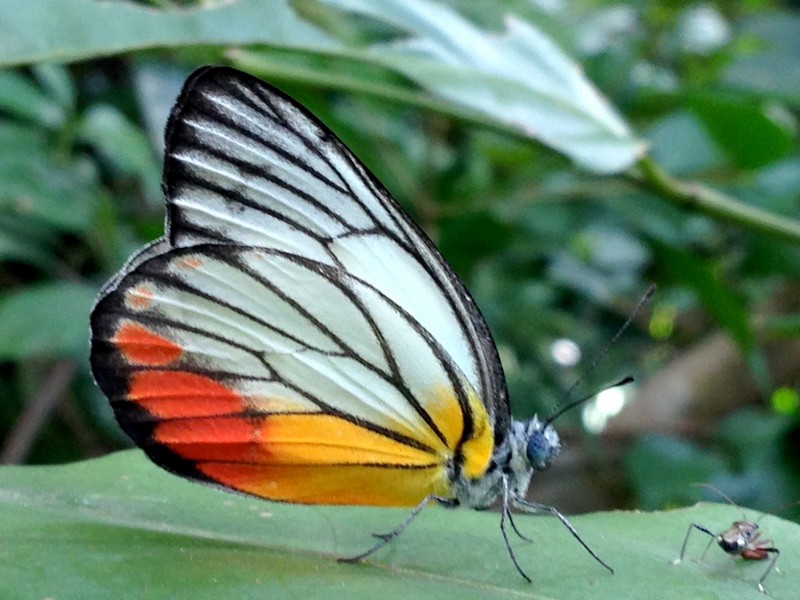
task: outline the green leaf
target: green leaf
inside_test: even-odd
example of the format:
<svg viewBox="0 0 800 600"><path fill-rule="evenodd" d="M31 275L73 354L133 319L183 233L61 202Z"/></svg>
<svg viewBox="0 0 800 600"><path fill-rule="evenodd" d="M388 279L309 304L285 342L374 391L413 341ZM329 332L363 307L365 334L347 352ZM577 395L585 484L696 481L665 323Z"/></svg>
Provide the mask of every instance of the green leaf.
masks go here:
<svg viewBox="0 0 800 600"><path fill-rule="evenodd" d="M58 282L29 288L18 288L15 292L0 298L0 360L17 359L36 356L85 355L88 345L88 317L97 291L93 286L75 283Z"/></svg>
<svg viewBox="0 0 800 600"><path fill-rule="evenodd" d="M8 71L0 71L0 109L19 118L48 127L56 127L61 125L66 117L62 107L29 79L19 74Z"/></svg>
<svg viewBox="0 0 800 600"><path fill-rule="evenodd" d="M754 407L740 410L729 415L719 423L718 438L731 450L737 452L736 461L742 470L757 468L763 469L771 464L775 455L778 455L784 451L784 440L792 431L796 425L792 420L776 414L758 410Z"/></svg>
<svg viewBox="0 0 800 600"><path fill-rule="evenodd" d="M791 214L800 213L800 208L795 201L800 192L800 159L792 158L767 166L759 171L756 175L752 197L748 197L748 201L759 202L763 205L774 210ZM776 198L782 201L778 203L774 202Z"/></svg>
<svg viewBox="0 0 800 600"><path fill-rule="evenodd" d="M695 116L685 110L668 114L653 123L645 136L651 142L650 156L665 170L676 176L686 176L704 172L722 163L722 156L720 150Z"/></svg>
<svg viewBox="0 0 800 600"><path fill-rule="evenodd" d="M31 69L37 80L49 97L53 98L66 112L70 113L74 112L77 99L76 96L77 90L69 72L65 66L51 63L41 63L33 65Z"/></svg>
<svg viewBox="0 0 800 600"><path fill-rule="evenodd" d="M89 600L110 598L187 599L219 598L254 599L300 597L305 599L376 598L435 598L613 599L648 596L662 600L759 598L755 582L767 566L762 562L731 561L718 550L698 561L707 540L698 534L689 540L685 562L673 566L689 523L700 522L715 530L727 528L742 512L734 506L708 504L665 513L600 513L572 519L585 540L618 570L613 576L594 563L555 518L518 516L517 525L536 540L532 545L513 540L518 557L533 579L533 584L524 583L510 563L498 529L497 513L427 508L398 540L362 564L339 564L335 558L355 554L371 544L370 532L391 529L407 515L407 510L346 507L291 506L227 494L165 474L144 459L139 451L131 451L96 460L64 466L0 468L0 535L3 541L0 569L0 598L79 598ZM787 557L800 554L800 526L769 516L759 525ZM773 598L791 598L800 585L796 568L768 578L765 585Z"/></svg>
<svg viewBox="0 0 800 600"><path fill-rule="evenodd" d="M19 65L40 62L68 62L151 48L207 44L218 45L263 44L295 48L310 47L321 48L333 44L326 35L296 17L287 0L274 0L267 6L260 0L240 0L236 2L218 2L209 7L186 9L158 10L129 2L98 2L94 0L4 0L0 18L0 65Z"/></svg>
<svg viewBox="0 0 800 600"><path fill-rule="evenodd" d="M99 193L95 169L92 162L82 157L67 158L58 155L47 138L38 130L0 121L0 208L0 213L27 218L64 230L75 232L86 231L91 225Z"/></svg>
<svg viewBox="0 0 800 600"><path fill-rule="evenodd" d="M88 109L78 124L77 131L79 138L96 149L111 165L125 175L134 176L140 180L147 197L153 199L160 198L160 168L146 135L126 118L121 112L111 105L93 105Z"/></svg>
<svg viewBox="0 0 800 600"><path fill-rule="evenodd" d="M482 113L561 152L588 169L602 173L612 173L624 170L645 152L645 144L635 137L625 122L585 76L579 66L545 35L531 24L510 16L505 18L506 29L501 35L481 30L447 7L424 0L386 0L382 3L359 0L323 0L325 4L374 18L408 33L408 38L390 45L380 44L369 49L373 60L401 73L435 95L455 104Z"/></svg>
<svg viewBox="0 0 800 600"><path fill-rule="evenodd" d="M45 225L30 220L22 216L4 213L0 210L0 261L15 261L36 266L44 270L52 269L54 262L54 247L57 242L57 238L53 230Z"/></svg>
<svg viewBox="0 0 800 600"><path fill-rule="evenodd" d="M755 106L750 103L724 98L707 96L690 99L689 104L702 121L715 140L741 168L757 168L774 162L792 153L793 143L791 134L766 115L763 107Z"/></svg>

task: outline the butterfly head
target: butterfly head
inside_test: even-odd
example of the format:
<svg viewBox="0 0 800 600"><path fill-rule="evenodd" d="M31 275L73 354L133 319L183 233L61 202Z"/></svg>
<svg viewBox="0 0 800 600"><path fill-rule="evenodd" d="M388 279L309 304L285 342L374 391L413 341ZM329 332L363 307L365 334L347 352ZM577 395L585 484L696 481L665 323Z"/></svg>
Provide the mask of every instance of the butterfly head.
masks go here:
<svg viewBox="0 0 800 600"><path fill-rule="evenodd" d="M498 449L495 459L497 466L493 480L495 495L500 489L500 472L507 478L511 498L525 498L531 478L535 472L546 470L561 450L559 435L549 423L535 416L528 421L512 421L510 435L504 445Z"/></svg>

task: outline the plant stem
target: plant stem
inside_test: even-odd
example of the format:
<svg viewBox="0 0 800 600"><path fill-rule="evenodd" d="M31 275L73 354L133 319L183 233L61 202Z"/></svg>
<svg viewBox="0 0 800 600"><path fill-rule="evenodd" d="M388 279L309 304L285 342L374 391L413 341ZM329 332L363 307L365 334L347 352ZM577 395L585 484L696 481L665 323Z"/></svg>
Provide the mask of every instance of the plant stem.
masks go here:
<svg viewBox="0 0 800 600"><path fill-rule="evenodd" d="M788 217L776 215L758 208L747 205L734 198L699 183L680 181L670 176L646 155L637 162L639 173L628 175L639 187L657 193L681 207L702 212L710 216L791 241L800 242L800 223Z"/></svg>

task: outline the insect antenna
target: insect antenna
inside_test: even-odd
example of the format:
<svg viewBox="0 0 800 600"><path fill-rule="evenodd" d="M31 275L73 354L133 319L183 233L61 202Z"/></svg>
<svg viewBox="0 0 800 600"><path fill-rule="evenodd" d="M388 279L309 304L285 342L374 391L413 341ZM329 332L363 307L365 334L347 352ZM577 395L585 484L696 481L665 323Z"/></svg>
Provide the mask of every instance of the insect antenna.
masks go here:
<svg viewBox="0 0 800 600"><path fill-rule="evenodd" d="M566 412L596 396L599 391L575 401L568 401L577 388L594 370L608 353L610 349L620 338L629 327L645 303L649 300L656 290L655 284L651 284L639 300L626 320L595 357L582 375L575 380L564 395L564 400L554 407L544 422L545 426L550 424L557 418ZM633 381L633 377L628 376L617 382L600 390L601 391L624 385Z"/></svg>
<svg viewBox="0 0 800 600"><path fill-rule="evenodd" d="M775 515L788 508L795 506L800 505L800 499L775 506L765 511L760 511L761 515L753 522L758 523L765 515ZM703 482L699 482L691 484L696 487L703 487L711 490L726 500L732 505L744 511L744 509L718 488L712 484Z"/></svg>
<svg viewBox="0 0 800 600"><path fill-rule="evenodd" d="M556 412L551 414L543 423L543 428L549 425L560 416L573 408L582 404L593 398L603 391L621 386L626 385L634 381L633 376L625 376L624 378L612 384L604 386L598 390L577 400L564 404L562 403L560 408Z"/></svg>
<svg viewBox="0 0 800 600"><path fill-rule="evenodd" d="M709 489L717 494L726 500L732 505L739 508L739 505L731 499L728 495L723 492L718 488L712 484L704 482L690 484L695 487L701 487Z"/></svg>

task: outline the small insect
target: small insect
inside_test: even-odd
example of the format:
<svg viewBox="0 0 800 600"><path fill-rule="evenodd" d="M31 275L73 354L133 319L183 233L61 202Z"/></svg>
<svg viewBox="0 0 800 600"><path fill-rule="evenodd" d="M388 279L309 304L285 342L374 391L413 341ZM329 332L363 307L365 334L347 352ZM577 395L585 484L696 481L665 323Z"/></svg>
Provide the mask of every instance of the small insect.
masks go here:
<svg viewBox="0 0 800 600"><path fill-rule="evenodd" d="M726 530L716 533L699 523L692 523L687 530L679 557L672 562L678 565L684 558L688 540L693 529L703 532L712 538L702 555L701 560L705 555L712 542L716 542L721 549L731 556L738 556L745 560L758 561L765 560L772 556L769 565L758 581L758 588L762 593L766 593L763 582L775 566L780 553L779 549L773 546L773 540L760 540L761 532L756 521L741 520L733 522L732 526ZM703 485L715 491L735 505L731 499L719 490L709 485Z"/></svg>
<svg viewBox="0 0 800 600"><path fill-rule="evenodd" d="M91 366L96 382L109 399L119 424L156 465L185 478L274 501L309 504L415 507L405 522L352 561L362 559L391 541L432 501L451 507L484 508L501 499L500 529L515 568L529 582L508 541L506 522L518 533L510 511L553 514L601 565L611 571L556 508L525 499L533 473L547 469L562 447L552 421L580 402L571 402L545 419L512 420L502 366L489 329L471 296L432 243L367 169L326 126L288 96L254 77L229 68L206 67L188 77L167 125L163 188L168 206L164 237L139 250L102 289L91 316Z"/></svg>

